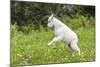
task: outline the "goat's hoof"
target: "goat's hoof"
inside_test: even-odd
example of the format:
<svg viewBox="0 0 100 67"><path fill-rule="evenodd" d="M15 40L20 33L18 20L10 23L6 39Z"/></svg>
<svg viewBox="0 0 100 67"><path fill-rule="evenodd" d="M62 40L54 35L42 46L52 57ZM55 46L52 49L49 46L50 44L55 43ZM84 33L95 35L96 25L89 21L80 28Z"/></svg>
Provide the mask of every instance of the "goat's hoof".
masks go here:
<svg viewBox="0 0 100 67"><path fill-rule="evenodd" d="M50 44L52 43L48 43L48 46L52 45Z"/></svg>
<svg viewBox="0 0 100 67"><path fill-rule="evenodd" d="M49 46L50 44L51 43L46 44Z"/></svg>

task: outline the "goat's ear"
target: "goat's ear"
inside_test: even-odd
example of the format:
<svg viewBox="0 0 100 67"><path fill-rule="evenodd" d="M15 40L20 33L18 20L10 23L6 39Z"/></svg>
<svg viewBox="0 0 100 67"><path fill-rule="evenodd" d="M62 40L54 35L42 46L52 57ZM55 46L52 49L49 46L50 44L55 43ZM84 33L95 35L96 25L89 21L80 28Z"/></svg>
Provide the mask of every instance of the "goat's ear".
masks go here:
<svg viewBox="0 0 100 67"><path fill-rule="evenodd" d="M53 20L53 17L51 17L51 20Z"/></svg>
<svg viewBox="0 0 100 67"><path fill-rule="evenodd" d="M53 14L52 12L51 19L52 21L53 19Z"/></svg>
<svg viewBox="0 0 100 67"><path fill-rule="evenodd" d="M52 12L51 17L53 17L53 13Z"/></svg>

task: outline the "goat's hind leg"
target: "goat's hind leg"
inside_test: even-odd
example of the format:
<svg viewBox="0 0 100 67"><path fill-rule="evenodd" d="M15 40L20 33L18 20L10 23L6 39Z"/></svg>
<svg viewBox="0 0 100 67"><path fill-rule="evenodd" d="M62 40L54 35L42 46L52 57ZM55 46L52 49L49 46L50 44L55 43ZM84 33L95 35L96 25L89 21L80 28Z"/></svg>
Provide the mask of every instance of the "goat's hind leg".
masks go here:
<svg viewBox="0 0 100 67"><path fill-rule="evenodd" d="M73 40L70 45L71 49L76 52L77 52L80 57L80 49L77 44L77 41L75 40Z"/></svg>

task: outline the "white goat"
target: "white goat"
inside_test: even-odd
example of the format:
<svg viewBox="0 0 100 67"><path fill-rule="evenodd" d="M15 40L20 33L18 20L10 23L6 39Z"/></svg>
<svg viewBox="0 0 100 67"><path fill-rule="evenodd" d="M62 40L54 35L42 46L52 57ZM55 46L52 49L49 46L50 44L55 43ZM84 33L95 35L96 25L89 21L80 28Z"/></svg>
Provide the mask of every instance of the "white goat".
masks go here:
<svg viewBox="0 0 100 67"><path fill-rule="evenodd" d="M53 17L53 13L48 19L48 23L47 26L49 27L53 27L54 28L55 36L52 41L47 44L50 45L54 43L55 42L62 40L64 40L67 45L68 43L69 48L70 48L75 52L73 53L78 52L79 56L80 54L80 50L78 46L77 47L78 39L76 33L74 32L67 26L59 20L57 18Z"/></svg>

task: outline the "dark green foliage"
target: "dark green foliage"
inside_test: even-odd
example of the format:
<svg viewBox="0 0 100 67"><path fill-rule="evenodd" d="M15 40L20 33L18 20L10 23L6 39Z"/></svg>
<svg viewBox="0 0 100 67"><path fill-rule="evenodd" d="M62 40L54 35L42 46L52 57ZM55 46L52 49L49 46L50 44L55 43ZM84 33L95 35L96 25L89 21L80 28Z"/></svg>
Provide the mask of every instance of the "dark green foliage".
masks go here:
<svg viewBox="0 0 100 67"><path fill-rule="evenodd" d="M49 3L45 3L29 2L15 1L11 1L11 24L15 24L15 23L19 26L19 30L21 31L26 30L21 26L29 26L29 24L34 24L31 26L34 26L34 30L39 30L40 32L41 26L42 26L44 30L48 31L47 30L47 23L48 17L52 14L50 13L54 13L55 17L56 17L63 21L71 27L76 29L76 27L79 27L84 26L82 27L88 26L92 26L90 25L95 23L93 21L93 23L89 21L87 21L91 19L89 18L93 18L91 20L93 20L95 19L95 6L90 6L74 5L59 4L55 3L57 4ZM74 24L74 28L73 26Z"/></svg>

